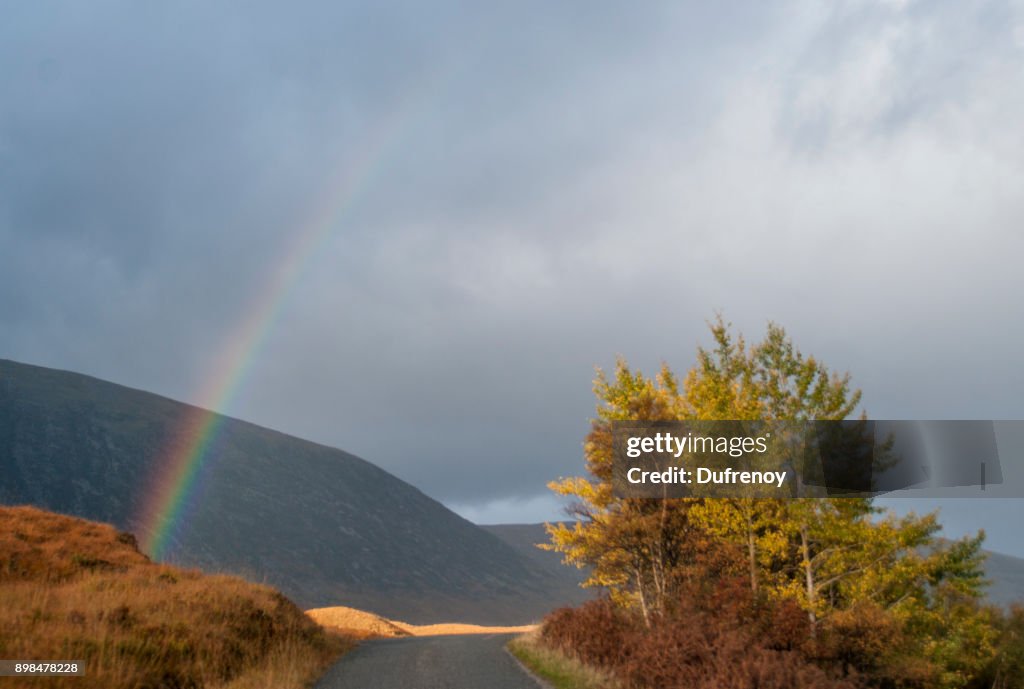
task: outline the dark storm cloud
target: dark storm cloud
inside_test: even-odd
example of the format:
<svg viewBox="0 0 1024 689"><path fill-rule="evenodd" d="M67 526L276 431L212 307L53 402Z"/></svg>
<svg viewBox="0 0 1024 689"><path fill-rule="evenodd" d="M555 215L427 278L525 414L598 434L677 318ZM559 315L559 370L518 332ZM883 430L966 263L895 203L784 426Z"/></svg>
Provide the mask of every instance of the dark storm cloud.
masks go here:
<svg viewBox="0 0 1024 689"><path fill-rule="evenodd" d="M354 80L358 60L326 55L324 60L348 66L347 90L331 100L321 95L330 84L302 81L318 47L352 46L350 24L329 21L315 27L320 41L303 42L270 16L263 27L249 25L255 18L192 5L173 9L99 3L91 6L21 7L19 21L5 23L2 66L5 97L0 106L0 232L11 251L4 254L3 300L7 311L21 316L8 335L42 348L24 356L117 377L122 341L154 346L134 361L147 370L122 371L120 377L183 395L181 370L200 365L202 357L186 355L219 346L217 329L232 321L264 274L314 187L338 149L358 137L375 113L352 106L379 88L371 74ZM69 358L65 341L38 342L32 335L41 327L76 338ZM24 323L25 314L35 314L35 323Z"/></svg>
<svg viewBox="0 0 1024 689"><path fill-rule="evenodd" d="M589 5L586 13L523 8L518 12L449 7L314 4L286 10L273 3L247 4L244 10L200 3L164 7L98 2L89 6L49 5L18 6L4 25L0 74L5 94L0 106L0 232L6 246L3 291L9 334L35 360L85 369L187 396L179 370L201 366L199 352L218 347L218 330L247 307L247 300L328 190L323 185L418 83L441 73L436 92L404 107L417 108L404 130L393 132L401 158L368 190L366 203L376 211L350 217L336 232L358 247L361 234L382 242L379 216L394 208L423 208L435 198L434 215L457 212L457 206L492 208L521 202L529 179L541 185L538 167L555 165L561 153L547 145L565 130L519 132L513 118L532 97L530 88L565 90L589 56L566 48L566 33L598 54L612 32L639 32L631 15ZM150 334L157 348L145 357L162 365L124 372L121 353L104 362L101 351L113 343ZM500 168L485 162L489 154L517 145L508 136L534 138L547 157ZM61 343L38 343L40 326L56 334L67 326L92 353L69 358Z"/></svg>
<svg viewBox="0 0 1024 689"><path fill-rule="evenodd" d="M1020 131L1024 21L1019 4L850 1L825 5L814 2L624 6L614 3L496 5L339 3L140 6L122 3L16 5L0 34L0 356L82 371L190 400L268 280L329 198L346 198L325 241L300 273L228 412L358 453L479 519L554 517L543 486L551 478L580 473L594 365L611 366L618 352L650 373L663 359L684 371L717 308L753 338L771 317L787 327L800 347L855 375L871 414L894 417L1021 417L1022 369L1014 363L1024 335L1019 306L1024 137ZM382 146L343 183L333 182L382 136Z"/></svg>

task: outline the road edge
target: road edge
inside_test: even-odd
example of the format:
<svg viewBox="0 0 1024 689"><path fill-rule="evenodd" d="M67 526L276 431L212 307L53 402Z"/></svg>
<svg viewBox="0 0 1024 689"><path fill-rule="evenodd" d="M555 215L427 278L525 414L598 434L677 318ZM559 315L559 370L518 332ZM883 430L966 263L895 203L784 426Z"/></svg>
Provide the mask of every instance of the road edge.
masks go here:
<svg viewBox="0 0 1024 689"><path fill-rule="evenodd" d="M529 669L508 647L508 641L503 646L504 651L519 667L522 671L532 679L542 689L555 689L552 685Z"/></svg>

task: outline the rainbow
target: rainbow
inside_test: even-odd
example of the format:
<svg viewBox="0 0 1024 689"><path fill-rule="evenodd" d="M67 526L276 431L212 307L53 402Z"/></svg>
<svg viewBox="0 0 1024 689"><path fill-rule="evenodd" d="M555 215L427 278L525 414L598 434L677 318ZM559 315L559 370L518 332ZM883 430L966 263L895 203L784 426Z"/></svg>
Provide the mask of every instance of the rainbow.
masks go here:
<svg viewBox="0 0 1024 689"><path fill-rule="evenodd" d="M379 121L357 150L347 158L326 185L327 191L299 230L282 260L264 283L231 333L213 368L215 372L194 396L198 406L189 408L184 420L157 457L134 523L144 551L157 561L165 558L176 534L183 527L189 502L225 417L215 412L229 407L283 309L293 286L309 262L325 244L381 168L387 158L408 131L408 125L420 115L429 95L436 92L439 72L425 79L407 93L390 113Z"/></svg>

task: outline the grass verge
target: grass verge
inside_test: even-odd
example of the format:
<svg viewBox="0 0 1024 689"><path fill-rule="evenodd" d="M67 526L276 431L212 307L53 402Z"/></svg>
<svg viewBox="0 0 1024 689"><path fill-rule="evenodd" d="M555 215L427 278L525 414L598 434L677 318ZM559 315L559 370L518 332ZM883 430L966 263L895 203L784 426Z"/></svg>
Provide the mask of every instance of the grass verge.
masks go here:
<svg viewBox="0 0 1024 689"><path fill-rule="evenodd" d="M515 638L508 643L508 650L528 669L556 689L618 689L621 685L608 673L584 664L558 650L545 646L536 631Z"/></svg>

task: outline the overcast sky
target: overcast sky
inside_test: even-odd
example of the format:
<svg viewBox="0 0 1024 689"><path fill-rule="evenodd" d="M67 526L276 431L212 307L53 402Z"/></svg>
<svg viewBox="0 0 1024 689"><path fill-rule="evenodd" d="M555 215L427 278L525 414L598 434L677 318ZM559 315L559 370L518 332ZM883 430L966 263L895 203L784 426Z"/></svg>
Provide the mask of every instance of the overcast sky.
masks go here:
<svg viewBox="0 0 1024 689"><path fill-rule="evenodd" d="M593 412L593 367L611 367L618 353L648 373L664 360L680 372L689 368L717 310L753 340L771 318L785 327L799 347L853 377L870 415L883 418L1024 418L1024 313L1024 3L1019 0L567 3L263 3L0 2L0 357L78 371L195 403L248 322L267 322L266 337L253 339L236 393L221 411L359 454L477 521L536 521L560 514L544 483L583 471L581 442ZM985 525L992 547L1024 556L1020 502L981 503L966 510L963 502L946 510L953 535ZM278 292L270 284L304 240L315 250ZM281 298L274 314L263 307L268 290Z"/></svg>

